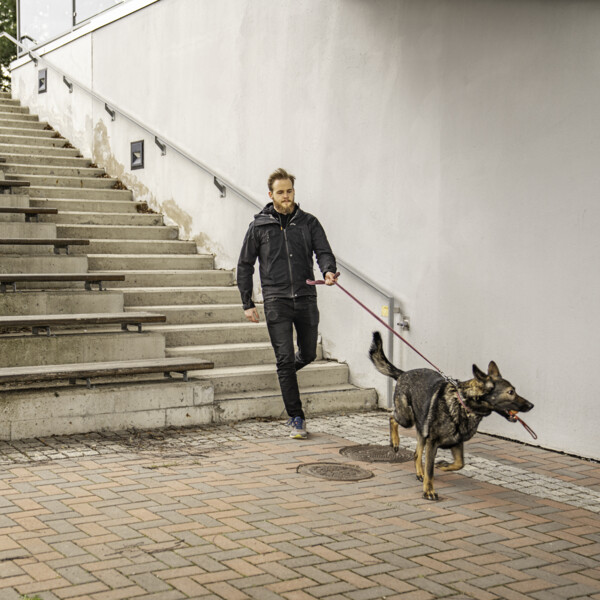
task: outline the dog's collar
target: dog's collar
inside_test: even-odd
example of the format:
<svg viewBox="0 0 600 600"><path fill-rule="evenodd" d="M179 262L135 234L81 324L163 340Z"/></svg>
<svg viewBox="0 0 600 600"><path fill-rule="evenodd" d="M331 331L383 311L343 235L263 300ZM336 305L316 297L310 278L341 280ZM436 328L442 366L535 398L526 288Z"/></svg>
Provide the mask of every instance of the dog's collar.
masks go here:
<svg viewBox="0 0 600 600"><path fill-rule="evenodd" d="M459 385L460 382L456 379L451 378L440 371L440 373L445 380L449 383L455 387L457 394L458 399L460 403L468 414L474 414L472 410L468 408L462 396Z"/></svg>

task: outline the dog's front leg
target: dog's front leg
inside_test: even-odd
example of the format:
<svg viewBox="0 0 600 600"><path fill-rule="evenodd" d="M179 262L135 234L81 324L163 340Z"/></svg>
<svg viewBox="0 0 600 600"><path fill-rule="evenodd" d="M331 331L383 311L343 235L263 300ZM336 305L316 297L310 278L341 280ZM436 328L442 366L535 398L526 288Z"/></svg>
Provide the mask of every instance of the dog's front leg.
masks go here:
<svg viewBox="0 0 600 600"><path fill-rule="evenodd" d="M428 438L425 443L425 463L423 483L423 498L430 500L438 500L438 496L434 489L433 481L434 479L434 461L437 450L437 446Z"/></svg>
<svg viewBox="0 0 600 600"><path fill-rule="evenodd" d="M436 467L444 471L456 471L462 469L464 465L463 443L459 443L458 445L451 448L451 450L454 460L455 461L451 464L446 461L441 461L436 464Z"/></svg>
<svg viewBox="0 0 600 600"><path fill-rule="evenodd" d="M393 415L390 415L390 444L394 451L398 453L399 447L399 435L398 424Z"/></svg>

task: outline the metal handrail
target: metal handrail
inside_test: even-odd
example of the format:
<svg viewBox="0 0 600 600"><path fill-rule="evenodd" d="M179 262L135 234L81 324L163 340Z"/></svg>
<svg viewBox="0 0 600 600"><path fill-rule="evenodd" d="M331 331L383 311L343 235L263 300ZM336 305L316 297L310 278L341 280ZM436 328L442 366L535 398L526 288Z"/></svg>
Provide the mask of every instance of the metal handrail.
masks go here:
<svg viewBox="0 0 600 600"><path fill-rule="evenodd" d="M226 197L226 189L230 189L238 196L261 210L265 204L254 198L252 194L233 184L229 180L216 170L209 167L194 157L189 153L159 133L145 125L109 100L68 75L50 61L31 50L26 51L35 64L39 61L45 64L61 76L71 93L74 85L105 105L105 108L114 121L116 112L155 138L156 143L163 155L166 154L166 148L170 148L214 178L214 183L221 192L221 197ZM344 269L385 298L388 302L388 324L393 330L396 305L396 299L393 294L338 257L337 261ZM394 341L391 332L388 332L388 353L389 361L393 360ZM3 32L0 36L8 39L20 48L26 47L8 33ZM388 406L391 406L393 383L391 378L388 382Z"/></svg>

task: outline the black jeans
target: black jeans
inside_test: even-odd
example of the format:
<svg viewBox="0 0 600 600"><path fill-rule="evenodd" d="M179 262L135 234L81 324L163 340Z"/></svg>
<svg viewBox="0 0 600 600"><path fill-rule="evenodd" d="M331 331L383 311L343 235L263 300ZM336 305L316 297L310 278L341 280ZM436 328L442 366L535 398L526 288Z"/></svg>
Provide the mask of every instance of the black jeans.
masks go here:
<svg viewBox="0 0 600 600"><path fill-rule="evenodd" d="M299 392L296 372L316 359L319 315L316 296L304 296L296 299L276 298L266 300L264 306L266 321L272 345L275 352L278 378L285 407L289 417L299 416L305 419ZM293 338L293 327L296 331L298 351L295 354Z"/></svg>

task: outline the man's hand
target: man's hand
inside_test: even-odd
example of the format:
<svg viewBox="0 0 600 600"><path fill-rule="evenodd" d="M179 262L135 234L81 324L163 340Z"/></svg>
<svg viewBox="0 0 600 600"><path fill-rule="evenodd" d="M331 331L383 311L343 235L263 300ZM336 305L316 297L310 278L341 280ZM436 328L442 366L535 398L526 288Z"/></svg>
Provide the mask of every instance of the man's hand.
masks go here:
<svg viewBox="0 0 600 600"><path fill-rule="evenodd" d="M247 319L252 322L257 323L259 322L259 315L257 310L255 306L251 308L247 309L244 311Z"/></svg>
<svg viewBox="0 0 600 600"><path fill-rule="evenodd" d="M335 274L331 272L327 272L324 277L324 280L325 284L330 286L335 284L336 280L336 276Z"/></svg>

